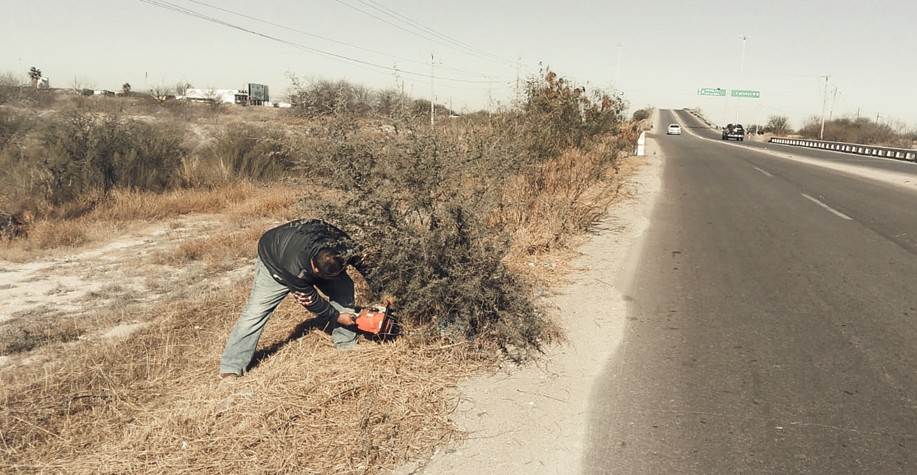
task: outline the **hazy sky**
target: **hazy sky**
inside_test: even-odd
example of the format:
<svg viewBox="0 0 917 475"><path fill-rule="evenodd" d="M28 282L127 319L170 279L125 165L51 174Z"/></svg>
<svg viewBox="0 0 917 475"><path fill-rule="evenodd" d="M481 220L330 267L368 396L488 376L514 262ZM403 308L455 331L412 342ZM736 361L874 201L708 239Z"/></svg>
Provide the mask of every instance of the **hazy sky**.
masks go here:
<svg viewBox="0 0 917 475"><path fill-rule="evenodd" d="M806 117L821 112L824 81L817 76L830 75L830 89L838 88L834 116L860 115L917 124L917 1L768 1L748 2L671 0L659 1L507 1L331 0L206 1L211 4L297 30L356 45L358 49L222 12L189 0L168 1L251 30L298 44L289 45L133 0L93 0L82 2L55 0L25 1L2 0L4 13L0 23L0 71L23 72L33 65L39 66L55 87L67 87L77 81L100 88L118 89L124 81L139 89L186 80L199 87L233 88L252 82L267 83L274 97L287 91L287 72L309 78L345 79L375 87L394 87L394 73L309 52L303 46L389 67L396 63L401 70L429 74L431 51L437 60L435 75L474 82L436 80L437 101L453 102L455 109L484 107L492 100L504 101L512 97L517 70L512 61L523 58L522 76L536 72L539 61L568 77L600 87L618 87L633 107L700 107L719 122L738 119L747 124L776 113L788 115L795 127ZM405 31L355 10L361 9L411 30L370 6L374 2L474 48L474 53ZM760 89L761 100L698 97L695 91L701 87ZM430 79L401 73L407 91L419 96L430 95ZM744 74L740 74L742 35L747 36Z"/></svg>

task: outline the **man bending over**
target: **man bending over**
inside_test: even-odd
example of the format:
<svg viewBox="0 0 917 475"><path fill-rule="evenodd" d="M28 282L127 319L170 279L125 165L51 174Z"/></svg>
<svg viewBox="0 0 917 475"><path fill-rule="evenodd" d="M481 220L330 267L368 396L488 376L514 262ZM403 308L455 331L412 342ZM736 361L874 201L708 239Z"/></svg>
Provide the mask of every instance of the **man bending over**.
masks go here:
<svg viewBox="0 0 917 475"><path fill-rule="evenodd" d="M348 328L355 323L354 298L354 283L345 271L347 264L353 265L362 275L366 275L366 269L355 245L348 235L339 229L320 220L295 220L269 230L260 238L252 290L248 301L230 334L220 361L220 378L237 377L244 374L253 357L260 336L271 314L289 293L330 330L332 340L337 349L349 349L356 345L356 333ZM317 293L317 289L327 296L327 300Z"/></svg>

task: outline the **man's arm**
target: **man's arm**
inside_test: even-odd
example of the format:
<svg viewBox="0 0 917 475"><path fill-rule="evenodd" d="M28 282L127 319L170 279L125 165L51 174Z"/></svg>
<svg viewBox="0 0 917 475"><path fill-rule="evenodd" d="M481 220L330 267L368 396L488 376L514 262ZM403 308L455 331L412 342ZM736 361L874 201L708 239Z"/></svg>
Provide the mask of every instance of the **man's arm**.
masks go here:
<svg viewBox="0 0 917 475"><path fill-rule="evenodd" d="M314 287L310 286L305 291L294 291L291 293L296 300L310 312L316 315L317 318L337 319L340 312L335 308L325 299L320 296Z"/></svg>
<svg viewBox="0 0 917 475"><path fill-rule="evenodd" d="M355 310L344 307L334 302L330 302L320 296L314 287L310 287L307 291L295 291L291 292L292 296L310 312L316 315L316 318L324 318L330 320L334 320L343 325L352 325L355 317Z"/></svg>

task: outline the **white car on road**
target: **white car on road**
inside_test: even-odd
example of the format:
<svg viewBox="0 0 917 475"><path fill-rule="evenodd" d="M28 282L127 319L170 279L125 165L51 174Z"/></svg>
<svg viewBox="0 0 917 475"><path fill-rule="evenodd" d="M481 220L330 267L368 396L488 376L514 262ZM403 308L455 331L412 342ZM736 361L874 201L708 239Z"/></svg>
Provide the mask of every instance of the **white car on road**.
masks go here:
<svg viewBox="0 0 917 475"><path fill-rule="evenodd" d="M667 135L681 135L681 127L677 124L670 124L668 127L667 131Z"/></svg>

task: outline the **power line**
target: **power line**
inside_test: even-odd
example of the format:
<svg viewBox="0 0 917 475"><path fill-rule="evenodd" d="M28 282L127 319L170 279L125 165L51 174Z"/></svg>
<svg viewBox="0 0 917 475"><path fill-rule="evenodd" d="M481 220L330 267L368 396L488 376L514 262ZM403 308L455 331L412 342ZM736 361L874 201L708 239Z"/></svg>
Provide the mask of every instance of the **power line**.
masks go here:
<svg viewBox="0 0 917 475"><path fill-rule="evenodd" d="M426 62L393 55L389 53L375 50L332 38L320 35L292 27L256 17L240 12L197 0L186 0L186 1L226 13L300 34L309 37L315 38L370 53L387 57L398 61L402 61L426 66ZM461 73L464 73L489 78L484 74L443 65L441 69L446 69Z"/></svg>
<svg viewBox="0 0 917 475"><path fill-rule="evenodd" d="M174 3L163 0L137 0L143 3L197 18L203 20L284 44L316 54L334 58L377 69L424 78L432 78L429 74L395 68L312 47L284 39L231 23L221 19L195 11ZM494 80L475 80L439 76L434 79L464 83L481 84L492 84Z"/></svg>
<svg viewBox="0 0 917 475"><path fill-rule="evenodd" d="M515 62L475 47L469 44L424 25L392 9L373 0L356 0L360 3L376 10L390 17L408 24L416 28L426 32L449 43L473 53L480 55L486 56L494 60L506 63L515 66Z"/></svg>
<svg viewBox="0 0 917 475"><path fill-rule="evenodd" d="M349 8L400 30L429 41L441 44L473 56L483 59L502 62L503 60L496 60L488 55L481 54L474 51L470 51L465 48L461 48L444 40L420 31L416 31L405 27L373 13L353 5L343 0L335 0L336 2ZM387 14L391 17L393 15Z"/></svg>

